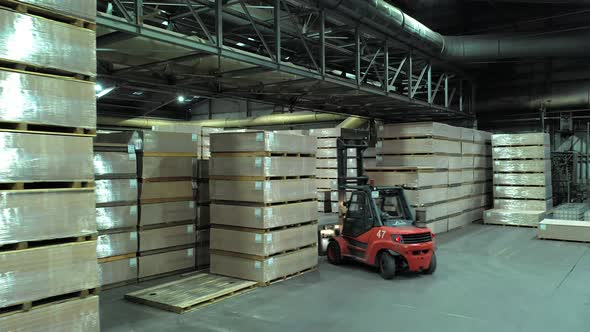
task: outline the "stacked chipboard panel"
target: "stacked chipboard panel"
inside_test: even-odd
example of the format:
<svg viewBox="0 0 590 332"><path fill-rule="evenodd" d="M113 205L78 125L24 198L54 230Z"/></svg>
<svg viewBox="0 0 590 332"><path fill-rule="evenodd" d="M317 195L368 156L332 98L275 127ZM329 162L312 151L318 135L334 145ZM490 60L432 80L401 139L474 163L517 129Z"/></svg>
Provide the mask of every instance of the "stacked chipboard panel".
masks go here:
<svg viewBox="0 0 590 332"><path fill-rule="evenodd" d="M99 281L96 254L96 223L94 203L94 178L92 160L92 138L96 131L96 106L93 80L96 68L94 20L96 2L65 0L60 2L39 0L35 1L3 1L0 10L0 153L3 159L0 169L0 311L0 331L99 331L98 294Z"/></svg>
<svg viewBox="0 0 590 332"><path fill-rule="evenodd" d="M136 256L138 245L137 225L138 221L138 207L137 170L135 146L138 136L136 132L125 132L118 134L98 134L94 144L94 170L96 181L96 217L99 234L97 244L97 255L98 259L101 285L103 289L118 286L137 281L137 260Z"/></svg>
<svg viewBox="0 0 590 332"><path fill-rule="evenodd" d="M199 153L198 135L185 133L141 131L136 149L138 153L139 195L139 208L138 277L140 281L183 271L195 269L196 218L196 204L195 200L196 178L195 166Z"/></svg>
<svg viewBox="0 0 590 332"><path fill-rule="evenodd" d="M564 203L553 209L553 219L545 219L539 223L538 232L539 239L546 239L572 241L590 242L590 222L587 221L590 214L590 206L586 203Z"/></svg>
<svg viewBox="0 0 590 332"><path fill-rule="evenodd" d="M210 184L211 210L211 273L225 275L259 282L264 284L314 268L317 264L317 211L315 171L316 138L309 136L284 134L258 131L241 133L219 133L211 135Z"/></svg>
<svg viewBox="0 0 590 332"><path fill-rule="evenodd" d="M444 232L481 219L485 207L489 206L491 187L489 180L491 176L491 170L485 166L491 163L488 145L485 138L492 135L473 129L461 128L433 122L422 122L385 125L378 127L377 158L377 167L367 169L369 177L375 180L376 185L394 185L404 187L410 203L416 210L418 219L429 224L434 232ZM417 185L416 179L424 180Z"/></svg>
<svg viewBox="0 0 590 332"><path fill-rule="evenodd" d="M484 217L484 222L490 224L500 224L530 226L536 227L544 217L546 211L552 208L551 168L550 159L550 145L548 133L530 133L528 134L505 134L493 135L492 140L494 196L494 208L485 212Z"/></svg>
<svg viewBox="0 0 590 332"><path fill-rule="evenodd" d="M184 124L176 124L174 125L164 125L154 126L153 130L158 131L184 133L189 133L193 135L197 135L197 140L199 152L198 158L195 162L195 167L197 187L196 194L197 209L196 226L196 251L195 262L197 269L203 269L208 267L210 258L209 250L210 226L210 210L209 187L209 159L211 155L210 150L210 135L213 133L224 132L223 128L204 127Z"/></svg>
<svg viewBox="0 0 590 332"><path fill-rule="evenodd" d="M323 129L313 129L309 130L309 135L317 137L316 168L316 183L318 190L317 196L318 202L318 212L327 212L338 213L340 210L338 192L338 172L337 149L337 142L339 138L345 137L351 130L343 128L325 128ZM356 149L347 149L347 176L356 177L357 168ZM347 199L351 195L347 193Z"/></svg>

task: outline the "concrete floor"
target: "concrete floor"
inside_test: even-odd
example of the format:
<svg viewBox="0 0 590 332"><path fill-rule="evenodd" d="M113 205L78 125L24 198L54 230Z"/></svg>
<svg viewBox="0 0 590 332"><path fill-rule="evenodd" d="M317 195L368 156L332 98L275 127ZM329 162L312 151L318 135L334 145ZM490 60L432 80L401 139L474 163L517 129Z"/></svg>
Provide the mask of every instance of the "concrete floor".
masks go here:
<svg viewBox="0 0 590 332"><path fill-rule="evenodd" d="M302 276L223 301L189 313L179 315L128 302L122 299L124 293L146 287L135 285L103 292L101 296L101 323L103 331L372 331L380 329L415 332L427 331L458 332L466 331L499 332L590 331L590 244L536 240L534 229L477 225L470 225L438 236L438 269L434 276L406 275L387 282L371 269L358 265L331 266L321 257L319 270ZM162 280L152 281L148 285L161 284Z"/></svg>

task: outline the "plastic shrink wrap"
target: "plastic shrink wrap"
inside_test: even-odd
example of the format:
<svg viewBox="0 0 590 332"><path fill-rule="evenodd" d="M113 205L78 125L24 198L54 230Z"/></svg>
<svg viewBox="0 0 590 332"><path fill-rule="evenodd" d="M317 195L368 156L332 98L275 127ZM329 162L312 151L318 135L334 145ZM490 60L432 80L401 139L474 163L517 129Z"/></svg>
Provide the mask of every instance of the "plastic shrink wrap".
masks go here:
<svg viewBox="0 0 590 332"><path fill-rule="evenodd" d="M140 177L145 178L177 177L195 177L195 166L192 164L196 163L196 159L189 157L142 157L140 162L139 173Z"/></svg>
<svg viewBox="0 0 590 332"><path fill-rule="evenodd" d="M159 152L198 155L199 149L199 136L196 134L149 131L138 131L140 139L136 144L135 148L144 152Z"/></svg>
<svg viewBox="0 0 590 332"><path fill-rule="evenodd" d="M140 239L139 246L139 252L147 251L184 245L195 243L196 240L195 227L193 223L188 225L182 225L143 230L139 232Z"/></svg>
<svg viewBox="0 0 590 332"><path fill-rule="evenodd" d="M303 179L283 180L249 181L240 181L210 180L210 196L211 200L224 201L235 201L265 203L272 203L311 199L315 199L316 195L316 179L310 178Z"/></svg>
<svg viewBox="0 0 590 332"><path fill-rule="evenodd" d="M96 100L94 84L90 82L9 71L0 70L0 117L3 121L24 122L28 124L61 126L91 129L96 129Z"/></svg>
<svg viewBox="0 0 590 332"><path fill-rule="evenodd" d="M51 305L41 306L30 311L20 311L16 313L0 317L0 331L27 331L60 332L66 331L89 332L100 332L99 299L97 295L84 298L56 303Z"/></svg>
<svg viewBox="0 0 590 332"><path fill-rule="evenodd" d="M527 145L550 145L550 139L548 134L544 133L528 133L524 134L498 134L492 135L492 146L513 146L518 145L522 146Z"/></svg>
<svg viewBox="0 0 590 332"><path fill-rule="evenodd" d="M269 132L260 132L228 133L217 133L211 135L211 143L210 147L211 153L226 152L259 152L263 151L272 152L292 153L311 154L315 154L317 146L316 138L311 136L284 134Z"/></svg>
<svg viewBox="0 0 590 332"><path fill-rule="evenodd" d="M91 76L96 75L96 35L94 31L55 21L34 16L5 10L0 10L0 60L18 62L45 68L61 70Z"/></svg>
<svg viewBox="0 0 590 332"><path fill-rule="evenodd" d="M137 251L138 243L138 236L137 232L133 231L134 232L129 232L106 234L99 235L97 241L97 257L100 258L123 255L129 253L133 253Z"/></svg>
<svg viewBox="0 0 590 332"><path fill-rule="evenodd" d="M0 183L13 182L33 182L53 181L57 182L70 181L90 181L94 179L93 169L92 138L87 137L30 134L25 133L0 132L0 145L3 161L0 165Z"/></svg>
<svg viewBox="0 0 590 332"><path fill-rule="evenodd" d="M452 139L461 139L461 128L455 127L445 124L434 122L420 122L416 123L412 123L390 124L378 126L377 131L377 136L381 138L393 138L416 137L425 137L427 136L440 137Z"/></svg>
<svg viewBox="0 0 590 332"><path fill-rule="evenodd" d="M145 256L138 257L138 277L141 278L170 272L180 270L194 268L195 264L195 248L191 248L187 249L184 249Z"/></svg>
<svg viewBox="0 0 590 332"><path fill-rule="evenodd" d="M546 216L544 211L534 211L520 210L514 211L515 210L498 209L493 209L484 211L484 223L491 224L523 225L532 226L537 226L542 219Z"/></svg>
<svg viewBox="0 0 590 332"><path fill-rule="evenodd" d="M317 249L315 246L267 258L253 259L228 255L218 252L211 252L211 264L210 269L211 273L224 275L244 279L262 282L268 282L281 277L315 267L318 261Z"/></svg>
<svg viewBox="0 0 590 332"><path fill-rule="evenodd" d="M137 179L104 179L102 180L97 180L95 189L97 206L102 205L125 202L132 204L136 203L137 199Z"/></svg>
<svg viewBox="0 0 590 332"><path fill-rule="evenodd" d="M147 204L141 205L141 209L140 226L185 221L194 221L196 217L197 209L194 201L180 201L178 202L171 202Z"/></svg>
<svg viewBox="0 0 590 332"><path fill-rule="evenodd" d="M311 157L247 157L213 156L209 161L209 171L211 176L258 176L262 177L285 176L307 176L315 174L315 158Z"/></svg>
<svg viewBox="0 0 590 332"><path fill-rule="evenodd" d="M69 15L80 18L88 20L94 22L96 19L96 0L20 0L20 2L26 3L53 10Z"/></svg>
<svg viewBox="0 0 590 332"><path fill-rule="evenodd" d="M137 258L130 258L128 259L124 259L118 260L99 263L99 274L101 286L114 284L130 280L137 279L138 273Z"/></svg>
<svg viewBox="0 0 590 332"><path fill-rule="evenodd" d="M0 242L0 246L12 243L89 235L96 233L96 224L94 204L94 194L92 189L59 189L55 190L8 191L0 193Z"/></svg>
<svg viewBox="0 0 590 332"><path fill-rule="evenodd" d="M211 204L211 223L216 224L241 227L247 228L264 229L275 228L280 227L317 220L318 216L317 209L317 204L314 200L309 202L304 202L264 207L258 207L234 205L215 204Z"/></svg>
<svg viewBox="0 0 590 332"><path fill-rule="evenodd" d="M94 151L94 172L96 178L132 178L136 177L137 171L135 153L130 154L126 152L120 152Z"/></svg>
<svg viewBox="0 0 590 332"><path fill-rule="evenodd" d="M194 183L191 181L172 181L168 182L145 182L141 184L140 195L140 200L157 200L161 199L168 200L185 200L189 201L194 199L193 187Z"/></svg>
<svg viewBox="0 0 590 332"><path fill-rule="evenodd" d="M33 301L54 296L97 287L99 285L97 265L96 246L96 241L89 241L19 250L3 252L0 256L0 265L3 271L0 275L0 308L29 301Z"/></svg>
<svg viewBox="0 0 590 332"><path fill-rule="evenodd" d="M137 205L132 205L130 206L121 206L99 207L96 208L96 219L97 227L99 231L123 228L133 227L137 225L138 221L138 210Z"/></svg>

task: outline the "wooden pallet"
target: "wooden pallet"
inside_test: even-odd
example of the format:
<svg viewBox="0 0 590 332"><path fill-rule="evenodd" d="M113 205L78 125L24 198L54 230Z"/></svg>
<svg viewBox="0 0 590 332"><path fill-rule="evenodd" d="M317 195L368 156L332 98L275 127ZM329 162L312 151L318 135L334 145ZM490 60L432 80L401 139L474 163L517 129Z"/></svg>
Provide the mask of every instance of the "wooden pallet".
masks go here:
<svg viewBox="0 0 590 332"><path fill-rule="evenodd" d="M267 256L261 256L242 253L222 250L214 249L209 249L210 254L215 254L235 257L261 261L269 258L287 254L295 252L306 249L311 248L317 247L317 243L313 243L305 246L293 248L288 250L277 252Z"/></svg>
<svg viewBox="0 0 590 332"><path fill-rule="evenodd" d="M10 59L6 59L0 58L0 70L4 70L8 71L17 72L25 74L37 74L61 79L66 78L74 79L86 82L95 82L95 77L90 75L82 74L71 71L58 68L45 67L37 65L24 62L17 61Z"/></svg>
<svg viewBox="0 0 590 332"><path fill-rule="evenodd" d="M159 254L168 252L181 250L188 249L193 249L196 247L196 243L190 243L188 244L183 244L175 246L163 248L155 249L139 252L137 254L138 257L142 257L147 256Z"/></svg>
<svg viewBox="0 0 590 332"><path fill-rule="evenodd" d="M310 199L296 200L292 201L276 202L269 203L259 202L253 202L235 201L213 200L209 202L213 204L228 205L251 206L249 207L267 207L283 205L298 203L308 202L312 202L317 201L317 198L308 198Z"/></svg>
<svg viewBox="0 0 590 332"><path fill-rule="evenodd" d="M307 273L312 272L317 270L317 266L314 267L310 268L300 271L281 277L272 280L267 282L260 282L259 281L258 286L263 286L263 287L272 285L273 284L291 279Z"/></svg>
<svg viewBox="0 0 590 332"><path fill-rule="evenodd" d="M194 276L133 292L125 295L125 299L130 301L181 314L193 310L218 302L222 300L242 294L255 288L257 284L256 282L227 277L218 275L200 273Z"/></svg>
<svg viewBox="0 0 590 332"><path fill-rule="evenodd" d="M257 181L280 180L286 180L307 179L316 179L315 175L291 176L228 176L210 175L209 180L233 181Z"/></svg>
<svg viewBox="0 0 590 332"><path fill-rule="evenodd" d="M192 177L158 177L156 178L140 178L138 179L140 183L147 183L162 182L166 182L187 181L192 181L195 179Z"/></svg>
<svg viewBox="0 0 590 332"><path fill-rule="evenodd" d="M25 133L48 134L71 136L81 136L92 137L96 136L96 129L51 125L27 123L27 122L0 121L0 131L9 132Z"/></svg>
<svg viewBox="0 0 590 332"><path fill-rule="evenodd" d="M139 199L140 206L141 205L145 204L164 203L170 202L189 201L195 201L194 197L173 197L171 198L159 198Z"/></svg>
<svg viewBox="0 0 590 332"><path fill-rule="evenodd" d="M143 157L187 157L198 158L199 154L195 152L196 153L188 152L148 152L136 151Z"/></svg>
<svg viewBox="0 0 590 332"><path fill-rule="evenodd" d="M120 260L129 259L137 257L137 253L133 252L135 253L130 253L122 255L99 258L98 259L98 263L104 263L116 261Z"/></svg>
<svg viewBox="0 0 590 332"><path fill-rule="evenodd" d="M0 0L0 6L12 9L20 13L33 15L75 26L81 28L89 29L95 31L96 29L96 23L80 18L74 17L64 13L61 13L51 9L41 7L33 4L12 0Z"/></svg>
<svg viewBox="0 0 590 332"><path fill-rule="evenodd" d="M95 187L95 183L92 181L80 181L60 182L56 182L49 181L45 182L12 182L0 183L0 191L9 190L15 191L18 190L28 190L51 189L77 189L86 188L91 189Z"/></svg>
<svg viewBox="0 0 590 332"><path fill-rule="evenodd" d="M525 228L538 228L538 226L534 225L525 225L511 224L499 223L484 222L485 225L504 226L508 227Z"/></svg>
<svg viewBox="0 0 590 332"><path fill-rule="evenodd" d="M137 228L138 231L146 230L155 229L166 227L180 226L183 225L194 225L195 221L195 220L191 219L189 220L184 220L161 223L144 225L139 225Z"/></svg>
<svg viewBox="0 0 590 332"><path fill-rule="evenodd" d="M459 142L464 142L463 140L459 139L433 135L427 135L425 136L414 136L394 137L387 137L379 138L379 140L401 140L424 139L434 139L450 141ZM473 142L469 141L467 142L471 143Z"/></svg>
<svg viewBox="0 0 590 332"><path fill-rule="evenodd" d="M28 301L6 307L0 309L0 317L17 313L29 311L37 308L59 303L74 299L85 298L91 296L100 294L100 288L92 288L73 292L38 300L32 301Z"/></svg>
<svg viewBox="0 0 590 332"><path fill-rule="evenodd" d="M317 220L311 221L282 226L266 229L251 228L245 227L227 225L219 224L210 224L210 228L215 228L229 230L242 231L247 232L258 233L262 234L272 232L272 231L283 230L291 228L297 228L302 226L313 225L319 224Z"/></svg>
<svg viewBox="0 0 590 332"><path fill-rule="evenodd" d="M32 248L70 243L92 241L97 241L97 234L91 234L89 235L78 236L72 237L67 237L55 239L49 239L30 241L22 241L8 244L0 245L0 252L7 251L22 250Z"/></svg>
<svg viewBox="0 0 590 332"><path fill-rule="evenodd" d="M290 152L270 151L255 151L253 152L211 152L211 157L271 157L315 157L315 154L294 153Z"/></svg>

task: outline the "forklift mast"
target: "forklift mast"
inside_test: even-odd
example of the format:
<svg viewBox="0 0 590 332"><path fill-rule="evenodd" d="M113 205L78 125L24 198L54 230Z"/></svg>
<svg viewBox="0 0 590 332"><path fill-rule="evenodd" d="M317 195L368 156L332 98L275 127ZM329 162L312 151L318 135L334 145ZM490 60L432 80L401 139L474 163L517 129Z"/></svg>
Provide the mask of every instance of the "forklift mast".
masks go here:
<svg viewBox="0 0 590 332"><path fill-rule="evenodd" d="M338 189L338 196L339 216L343 217L343 207L346 200L346 190L347 186L362 186L368 184L368 177L364 175L363 159L364 151L368 148L369 140L369 130L364 130L348 129L337 139L337 155L338 177L337 181ZM355 149L356 168L356 172L355 176L349 176L348 169L349 149Z"/></svg>

